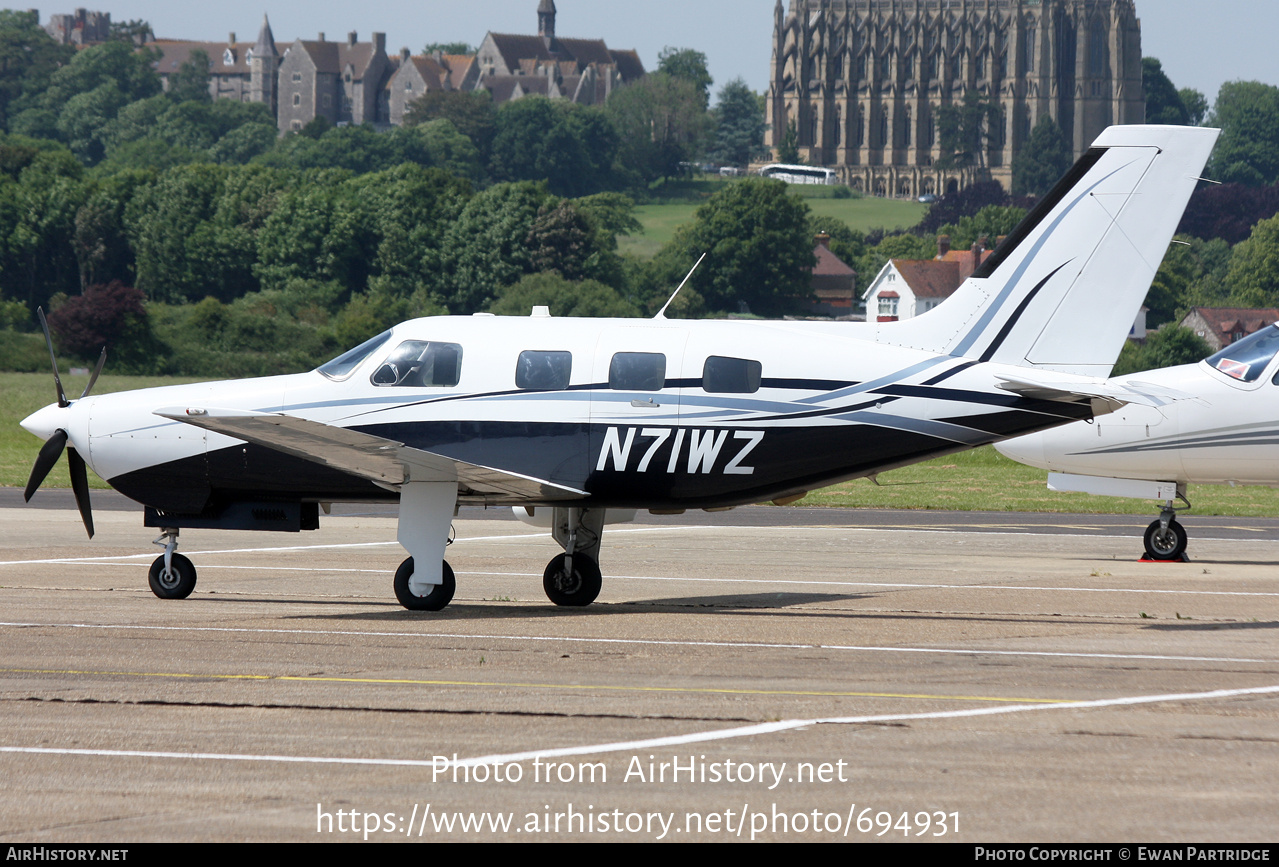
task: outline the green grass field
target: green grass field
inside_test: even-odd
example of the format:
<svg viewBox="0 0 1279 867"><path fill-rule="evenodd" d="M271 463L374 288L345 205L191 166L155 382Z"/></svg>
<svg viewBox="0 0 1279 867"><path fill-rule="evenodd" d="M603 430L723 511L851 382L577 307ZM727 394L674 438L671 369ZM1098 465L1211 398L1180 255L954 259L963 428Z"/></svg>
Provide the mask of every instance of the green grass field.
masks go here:
<svg viewBox="0 0 1279 867"><path fill-rule="evenodd" d="M645 259L652 258L673 236L678 227L692 220L694 212L715 190L733 181L710 179L672 183L663 187L651 202L637 206L635 216L645 229L643 234L619 237L619 250ZM892 229L907 228L918 223L927 211L927 206L915 202L868 197L844 199L830 198L831 187L796 187L794 193L804 199L814 215L836 217L856 230L867 231L878 228Z"/></svg>
<svg viewBox="0 0 1279 867"><path fill-rule="evenodd" d="M881 474L876 481L858 480L811 493L799 505L836 507L1132 514L1154 514L1154 503L1147 501L1050 492L1046 486L1046 472L1026 467L1003 457L989 446ZM41 443L19 426L19 421L33 411L56 400L49 374L0 373L0 486L24 487ZM1200 486L1189 491L1196 515L1279 516L1279 491L1263 488ZM104 375L94 389L97 394L197 381L193 379L113 376ZM45 484L54 487L69 487L65 458L55 467ZM73 397L82 392L88 376L63 376L66 392ZM90 473L91 484L99 489L107 486Z"/></svg>

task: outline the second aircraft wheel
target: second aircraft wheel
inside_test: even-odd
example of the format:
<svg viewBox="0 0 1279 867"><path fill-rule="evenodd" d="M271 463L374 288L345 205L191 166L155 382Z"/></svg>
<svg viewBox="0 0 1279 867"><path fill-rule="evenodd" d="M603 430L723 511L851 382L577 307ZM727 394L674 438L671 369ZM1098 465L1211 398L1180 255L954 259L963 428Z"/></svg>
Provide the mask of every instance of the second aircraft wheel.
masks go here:
<svg viewBox="0 0 1279 867"><path fill-rule="evenodd" d="M409 582L414 572L413 557L405 559L396 572L394 579L394 588L397 599L404 608L411 610L439 611L446 607L452 600L455 590L455 574L447 561L442 561L442 583L434 586L430 593L424 596L417 596L410 590Z"/></svg>
<svg viewBox="0 0 1279 867"><path fill-rule="evenodd" d="M575 554L572 559L573 563L572 575L566 574L565 565L568 554L562 554L552 559L544 572L544 590L548 598L558 606L580 607L589 605L597 598L602 586L602 578L598 565L591 557L581 554Z"/></svg>
<svg viewBox="0 0 1279 867"><path fill-rule="evenodd" d="M1145 530L1144 541L1147 556L1152 560L1165 561L1173 561L1181 559L1186 549L1188 540L1187 533L1176 519L1170 520L1166 529L1162 527L1160 521L1156 520Z"/></svg>
<svg viewBox="0 0 1279 867"><path fill-rule="evenodd" d="M182 555L174 553L171 558L171 569L165 570L165 556L158 557L149 568L149 585L155 595L163 599L185 599L193 592L197 579L195 567L189 559Z"/></svg>

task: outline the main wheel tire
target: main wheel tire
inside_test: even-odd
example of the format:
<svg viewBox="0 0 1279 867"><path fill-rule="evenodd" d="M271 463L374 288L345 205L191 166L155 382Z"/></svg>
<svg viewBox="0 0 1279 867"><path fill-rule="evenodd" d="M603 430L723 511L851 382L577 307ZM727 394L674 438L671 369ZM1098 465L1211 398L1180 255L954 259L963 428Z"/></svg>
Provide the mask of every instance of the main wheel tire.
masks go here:
<svg viewBox="0 0 1279 867"><path fill-rule="evenodd" d="M1188 537L1183 527L1175 520L1170 520L1166 529L1162 527L1160 521L1156 520L1145 530L1144 539L1146 554L1150 559L1160 561L1174 561L1181 560L1187 547Z"/></svg>
<svg viewBox="0 0 1279 867"><path fill-rule="evenodd" d="M417 596L410 590L409 582L414 573L414 563L412 557L405 559L396 572L394 579L394 588L397 599L404 608L412 610L438 611L444 609L451 601L455 592L455 575L447 561L442 561L442 582L434 587L426 596Z"/></svg>
<svg viewBox="0 0 1279 867"><path fill-rule="evenodd" d="M544 572L544 590L548 598L557 606L580 607L589 605L597 598L602 586L602 577L599 567L593 559L586 555L576 554L572 557L573 567L571 576L565 574L566 553L552 559Z"/></svg>
<svg viewBox="0 0 1279 867"><path fill-rule="evenodd" d="M174 553L171 557L171 568L166 571L164 556L158 557L151 566L149 572L149 586L156 596L163 599L184 599L190 596L196 585L197 577L195 568L191 561L183 555Z"/></svg>

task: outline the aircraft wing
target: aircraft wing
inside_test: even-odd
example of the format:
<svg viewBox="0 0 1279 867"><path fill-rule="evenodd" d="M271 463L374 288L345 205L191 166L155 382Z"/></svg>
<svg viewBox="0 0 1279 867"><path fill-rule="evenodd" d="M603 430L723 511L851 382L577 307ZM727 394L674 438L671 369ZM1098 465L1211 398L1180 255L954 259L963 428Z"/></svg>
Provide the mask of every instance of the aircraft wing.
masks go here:
<svg viewBox="0 0 1279 867"><path fill-rule="evenodd" d="M1093 401L1100 402L1114 411L1128 403L1157 408L1180 400L1194 400L1193 395L1155 384L1135 381L1095 380L1080 377L1054 376L1049 372L1036 370L1032 376L996 374L1000 382L997 387L1032 399L1067 402Z"/></svg>
<svg viewBox="0 0 1279 867"><path fill-rule="evenodd" d="M341 470L385 486L397 486L409 481L456 481L465 494L494 495L510 500L536 502L576 499L588 496L585 492L548 481L471 463L411 447L399 442L325 423L282 414L208 408L164 408L155 411L155 415L189 424Z"/></svg>

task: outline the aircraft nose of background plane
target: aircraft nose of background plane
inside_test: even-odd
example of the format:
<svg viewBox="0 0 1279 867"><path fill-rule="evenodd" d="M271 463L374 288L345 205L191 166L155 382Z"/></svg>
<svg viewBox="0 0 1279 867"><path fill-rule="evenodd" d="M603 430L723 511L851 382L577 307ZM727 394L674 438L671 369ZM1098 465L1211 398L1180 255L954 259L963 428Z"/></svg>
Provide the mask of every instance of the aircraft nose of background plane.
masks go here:
<svg viewBox="0 0 1279 867"><path fill-rule="evenodd" d="M1042 467L1045 462L1045 440L1043 434L1031 434L995 444L996 450L1003 455L1015 461L1032 466Z"/></svg>

